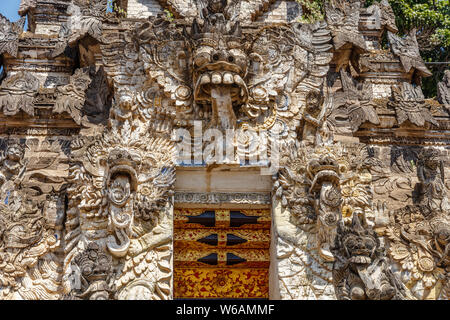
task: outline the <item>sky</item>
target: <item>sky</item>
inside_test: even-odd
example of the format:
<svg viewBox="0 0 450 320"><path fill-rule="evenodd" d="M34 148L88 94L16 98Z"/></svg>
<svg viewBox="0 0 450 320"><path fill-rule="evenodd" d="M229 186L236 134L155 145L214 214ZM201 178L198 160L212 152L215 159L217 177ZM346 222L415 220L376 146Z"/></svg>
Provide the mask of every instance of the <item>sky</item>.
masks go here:
<svg viewBox="0 0 450 320"><path fill-rule="evenodd" d="M0 0L0 13L13 22L17 21L20 17L17 12L19 8L20 4L20 0Z"/></svg>

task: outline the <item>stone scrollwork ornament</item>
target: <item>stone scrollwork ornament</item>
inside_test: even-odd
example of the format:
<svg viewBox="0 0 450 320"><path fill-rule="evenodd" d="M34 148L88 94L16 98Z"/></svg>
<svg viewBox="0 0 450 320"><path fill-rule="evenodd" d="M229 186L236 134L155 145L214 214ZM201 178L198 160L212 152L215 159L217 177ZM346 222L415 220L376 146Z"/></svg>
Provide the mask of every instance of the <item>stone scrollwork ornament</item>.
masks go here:
<svg viewBox="0 0 450 320"><path fill-rule="evenodd" d="M19 37L22 33L26 18L22 17L19 21L12 23L5 17L0 14L0 55L6 53L16 58L18 50Z"/></svg>
<svg viewBox="0 0 450 320"><path fill-rule="evenodd" d="M425 121L435 125L439 125L430 112L430 107L426 103L421 88L405 82L400 86L396 86L392 87L392 99L389 103L395 110L398 123L401 124L408 119L411 123L420 127L425 125Z"/></svg>
<svg viewBox="0 0 450 320"><path fill-rule="evenodd" d="M39 88L39 80L30 73L27 73L22 71L7 77L2 83L0 89L0 107L5 115L15 115L21 110L31 116L34 115L34 103L37 95L37 91Z"/></svg>
<svg viewBox="0 0 450 320"><path fill-rule="evenodd" d="M389 212L382 212L386 216L385 231L386 237L389 241L389 256L400 266L402 282L407 286L413 295L419 299L425 299L431 295L436 299L448 299L448 269L450 245L449 230L450 230L449 207L447 196L448 191L443 182L442 162L437 151L432 149L424 149L419 156L417 172L419 180L417 187L417 203Z"/></svg>
<svg viewBox="0 0 450 320"><path fill-rule="evenodd" d="M60 113L65 112L69 113L77 124L81 124L83 120L82 114L82 108L85 102L86 97L86 91L92 81L86 69L77 69L74 74L70 79L70 83L63 86L57 87L58 96L55 102L55 105L53 111L56 113ZM84 120L86 123L86 118Z"/></svg>

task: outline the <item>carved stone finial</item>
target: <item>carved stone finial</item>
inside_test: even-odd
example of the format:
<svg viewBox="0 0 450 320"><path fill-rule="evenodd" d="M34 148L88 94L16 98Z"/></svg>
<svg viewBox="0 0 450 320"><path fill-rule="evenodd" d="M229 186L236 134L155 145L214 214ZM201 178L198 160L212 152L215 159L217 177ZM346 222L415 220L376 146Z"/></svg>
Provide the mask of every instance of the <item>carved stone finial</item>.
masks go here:
<svg viewBox="0 0 450 320"><path fill-rule="evenodd" d="M20 6L18 12L20 16L25 16L28 12L30 10L36 7L37 1L38 0L21 0Z"/></svg>
<svg viewBox="0 0 450 320"><path fill-rule="evenodd" d="M90 1L80 0L74 0L69 6L67 10L71 15L67 21L62 25L59 36L60 40L51 54L51 57L55 57L63 53L68 46L72 47L76 45L78 41L88 35L99 42L103 42L102 31L102 25L106 16L107 0L94 0Z"/></svg>
<svg viewBox="0 0 450 320"><path fill-rule="evenodd" d="M381 18L381 25L389 31L395 33L399 30L398 29L395 22L395 16L393 10L388 1L389 0L382 0L379 4L382 13Z"/></svg>
<svg viewBox="0 0 450 320"><path fill-rule="evenodd" d="M24 16L19 21L12 23L5 17L0 14L0 54L7 53L16 58L18 49L19 37L21 35L26 19Z"/></svg>
<svg viewBox="0 0 450 320"><path fill-rule="evenodd" d="M387 30L393 33L397 33L398 29L395 23L395 16L392 8L387 0L383 0L379 2L376 2L366 10L373 15L374 15L375 23L374 27L382 31Z"/></svg>
<svg viewBox="0 0 450 320"><path fill-rule="evenodd" d="M348 120L348 125L351 129L352 132L357 131L362 124L366 122L369 122L376 125L380 124L380 120L376 111L376 105L372 100L372 88L370 84L362 83L364 84L356 84L353 78L345 70L341 69L340 71L340 75L342 86L342 91L336 92L334 95L334 109L330 117L330 122L335 122L336 117L347 118Z"/></svg>
<svg viewBox="0 0 450 320"><path fill-rule="evenodd" d="M443 77L442 81L438 83L437 95L437 99L440 103L444 105L446 109L450 112L450 70L446 70Z"/></svg>
<svg viewBox="0 0 450 320"><path fill-rule="evenodd" d="M332 31L334 46L337 51L345 46L354 46L362 50L367 50L366 44L362 34L359 31L360 9L361 5L360 1L346 2L348 1L338 1L339 5L334 5L329 2L325 2L326 21Z"/></svg>
<svg viewBox="0 0 450 320"><path fill-rule="evenodd" d="M421 88L412 84L403 81L402 86L392 86L392 100L387 104L394 108L397 116L398 123L401 124L408 119L411 123L420 127L425 125L425 121L437 126L439 125L430 112L430 106L425 101Z"/></svg>
<svg viewBox="0 0 450 320"><path fill-rule="evenodd" d="M417 70L422 77L427 77L432 75L432 74L425 65L421 57L418 44L416 38L416 29L412 29L406 37L402 38L388 31L388 39L392 49L393 53L400 58L401 62L406 73L410 73L413 68Z"/></svg>

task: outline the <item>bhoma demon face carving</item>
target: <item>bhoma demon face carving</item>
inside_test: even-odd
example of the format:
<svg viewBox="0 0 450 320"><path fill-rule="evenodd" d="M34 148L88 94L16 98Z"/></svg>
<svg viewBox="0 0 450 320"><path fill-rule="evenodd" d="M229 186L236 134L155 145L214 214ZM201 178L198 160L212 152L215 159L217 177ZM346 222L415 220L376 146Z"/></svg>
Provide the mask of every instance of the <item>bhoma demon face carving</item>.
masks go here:
<svg viewBox="0 0 450 320"><path fill-rule="evenodd" d="M194 39L195 45L193 57L194 69L193 80L195 85L194 90L194 99L206 109L211 107L212 117L212 126L224 129L234 128L236 125L236 116L232 107L246 102L248 98L248 90L244 79L247 73L248 58L243 50L241 40L242 32L238 21L232 26L225 21L223 14L216 13L207 17L204 24L201 28L195 19L191 31L191 37Z"/></svg>

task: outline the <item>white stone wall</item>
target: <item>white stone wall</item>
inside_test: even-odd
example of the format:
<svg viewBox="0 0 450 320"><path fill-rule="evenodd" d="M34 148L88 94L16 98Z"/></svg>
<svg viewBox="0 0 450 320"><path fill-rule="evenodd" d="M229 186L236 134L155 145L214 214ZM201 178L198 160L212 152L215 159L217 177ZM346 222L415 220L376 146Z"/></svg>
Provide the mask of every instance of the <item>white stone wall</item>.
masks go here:
<svg viewBox="0 0 450 320"><path fill-rule="evenodd" d="M162 7L159 4L157 0L128 0L127 17L130 18L146 18L150 16L156 16L159 12L163 11Z"/></svg>
<svg viewBox="0 0 450 320"><path fill-rule="evenodd" d="M258 18L258 21L263 22L289 22L297 20L301 16L302 12L301 6L295 1L282 1L278 0L270 7L268 9L263 15Z"/></svg>
<svg viewBox="0 0 450 320"><path fill-rule="evenodd" d="M390 97L392 93L391 86L393 84L387 83L389 84L374 84L372 85L373 95L374 98L388 98Z"/></svg>
<svg viewBox="0 0 450 320"><path fill-rule="evenodd" d="M263 22L289 22L294 21L300 17L302 12L301 7L296 1L284 1L278 0L268 8L264 14L258 18L258 21ZM128 0L127 15L130 18L146 18L150 16L155 16L164 9L159 4L157 0ZM176 5L176 11L180 13L185 17L194 17L196 14L196 0L187 0L183 1L173 1L172 5ZM243 1L241 5L241 10L254 10L255 1ZM246 14L241 14L241 16L246 16Z"/></svg>
<svg viewBox="0 0 450 320"><path fill-rule="evenodd" d="M35 34L55 35L59 34L61 26L59 25L50 24L44 23L36 23L36 27L34 31Z"/></svg>

